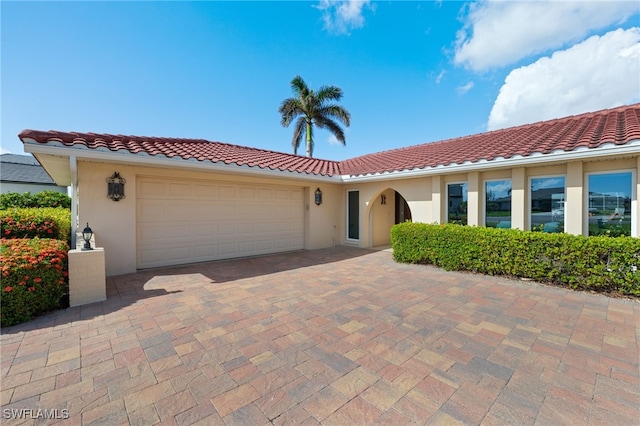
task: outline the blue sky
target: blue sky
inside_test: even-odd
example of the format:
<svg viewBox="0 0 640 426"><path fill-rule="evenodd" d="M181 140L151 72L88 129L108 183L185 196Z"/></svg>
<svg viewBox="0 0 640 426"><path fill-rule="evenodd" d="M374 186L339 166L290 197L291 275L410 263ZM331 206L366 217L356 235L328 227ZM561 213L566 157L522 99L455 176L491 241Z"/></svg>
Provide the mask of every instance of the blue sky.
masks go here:
<svg viewBox="0 0 640 426"><path fill-rule="evenodd" d="M341 104L351 112L352 124L346 131L346 147L336 144L328 132L316 131L314 157L339 160L379 151L640 102L640 4L636 1L533 2L529 1L476 2L324 1L242 2L149 2L1 2L1 152L24 153L17 135L23 129L51 130L206 139L291 153L292 128L282 128L278 108L282 100L292 95L289 83L298 74L311 86L337 85L345 92Z"/></svg>

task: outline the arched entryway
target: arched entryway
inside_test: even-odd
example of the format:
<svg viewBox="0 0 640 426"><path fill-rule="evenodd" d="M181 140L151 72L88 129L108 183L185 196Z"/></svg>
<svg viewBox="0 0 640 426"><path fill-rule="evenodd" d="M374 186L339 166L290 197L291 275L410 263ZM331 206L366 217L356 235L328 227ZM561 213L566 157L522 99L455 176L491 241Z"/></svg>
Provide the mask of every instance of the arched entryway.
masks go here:
<svg viewBox="0 0 640 426"><path fill-rule="evenodd" d="M388 188L381 192L371 201L370 215L371 247L390 245L390 230L393 225L399 223L412 220L412 216L410 208L404 197L398 192L391 188Z"/></svg>

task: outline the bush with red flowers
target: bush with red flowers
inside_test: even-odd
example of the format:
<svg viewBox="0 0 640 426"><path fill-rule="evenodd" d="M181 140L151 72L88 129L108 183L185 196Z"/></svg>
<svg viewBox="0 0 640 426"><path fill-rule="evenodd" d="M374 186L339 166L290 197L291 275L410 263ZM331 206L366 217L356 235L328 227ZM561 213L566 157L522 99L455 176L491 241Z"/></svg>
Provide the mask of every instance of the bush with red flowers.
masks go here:
<svg viewBox="0 0 640 426"><path fill-rule="evenodd" d="M53 238L69 242L70 240L70 225L71 217L70 210L63 208L11 208L9 209L0 211L0 216L1 238L11 239L20 238Z"/></svg>
<svg viewBox="0 0 640 426"><path fill-rule="evenodd" d="M62 298L68 288L68 244L64 241L52 239L41 239L36 237L32 239L2 239L0 247L0 260L2 279L0 291L0 326L5 327L27 321L38 315L60 307Z"/></svg>

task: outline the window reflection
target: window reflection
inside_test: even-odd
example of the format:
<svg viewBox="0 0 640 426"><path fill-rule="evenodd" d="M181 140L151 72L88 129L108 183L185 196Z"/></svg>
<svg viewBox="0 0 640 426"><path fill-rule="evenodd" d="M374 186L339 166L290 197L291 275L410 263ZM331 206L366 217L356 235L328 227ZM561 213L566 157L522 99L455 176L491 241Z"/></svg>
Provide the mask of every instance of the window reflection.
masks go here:
<svg viewBox="0 0 640 426"><path fill-rule="evenodd" d="M631 234L631 215L632 172L619 173L597 174L589 175L588 184L588 219L589 235L604 235L615 236Z"/></svg>
<svg viewBox="0 0 640 426"><path fill-rule="evenodd" d="M448 184L447 191L448 201L447 222L467 225L467 213L468 191L468 187L467 183L455 183L453 184Z"/></svg>
<svg viewBox="0 0 640 426"><path fill-rule="evenodd" d="M489 227L504 228L511 228L511 205L512 185L511 180L503 180L499 181L491 181L485 183L485 226Z"/></svg>
<svg viewBox="0 0 640 426"><path fill-rule="evenodd" d="M535 178L531 179L531 215L530 217L531 229L544 232L564 232L565 203L565 177L555 177Z"/></svg>

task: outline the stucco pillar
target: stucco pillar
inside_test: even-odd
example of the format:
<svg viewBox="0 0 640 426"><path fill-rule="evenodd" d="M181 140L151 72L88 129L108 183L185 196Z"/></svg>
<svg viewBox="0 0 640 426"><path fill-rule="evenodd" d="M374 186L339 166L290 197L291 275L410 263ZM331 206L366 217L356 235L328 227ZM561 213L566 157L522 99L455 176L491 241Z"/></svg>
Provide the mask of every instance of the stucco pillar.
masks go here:
<svg viewBox="0 0 640 426"><path fill-rule="evenodd" d="M584 188L583 165L581 161L567 163L566 192L565 215L565 232L570 234L581 235L585 234L584 203Z"/></svg>
<svg viewBox="0 0 640 426"><path fill-rule="evenodd" d="M433 222L438 223L443 223L443 205L442 203L444 196L442 189L442 178L439 174L435 176L432 176L432 216Z"/></svg>
<svg viewBox="0 0 640 426"><path fill-rule="evenodd" d="M467 182L468 181L467 209L468 219L468 225L473 226L481 226L481 204L480 202L481 198L479 172L473 172L468 174Z"/></svg>
<svg viewBox="0 0 640 426"><path fill-rule="evenodd" d="M512 183L511 206L512 211L511 214L511 227L515 229L526 230L528 221L526 215L527 210L526 205L527 201L526 198L526 185L525 168L521 167L512 169Z"/></svg>

